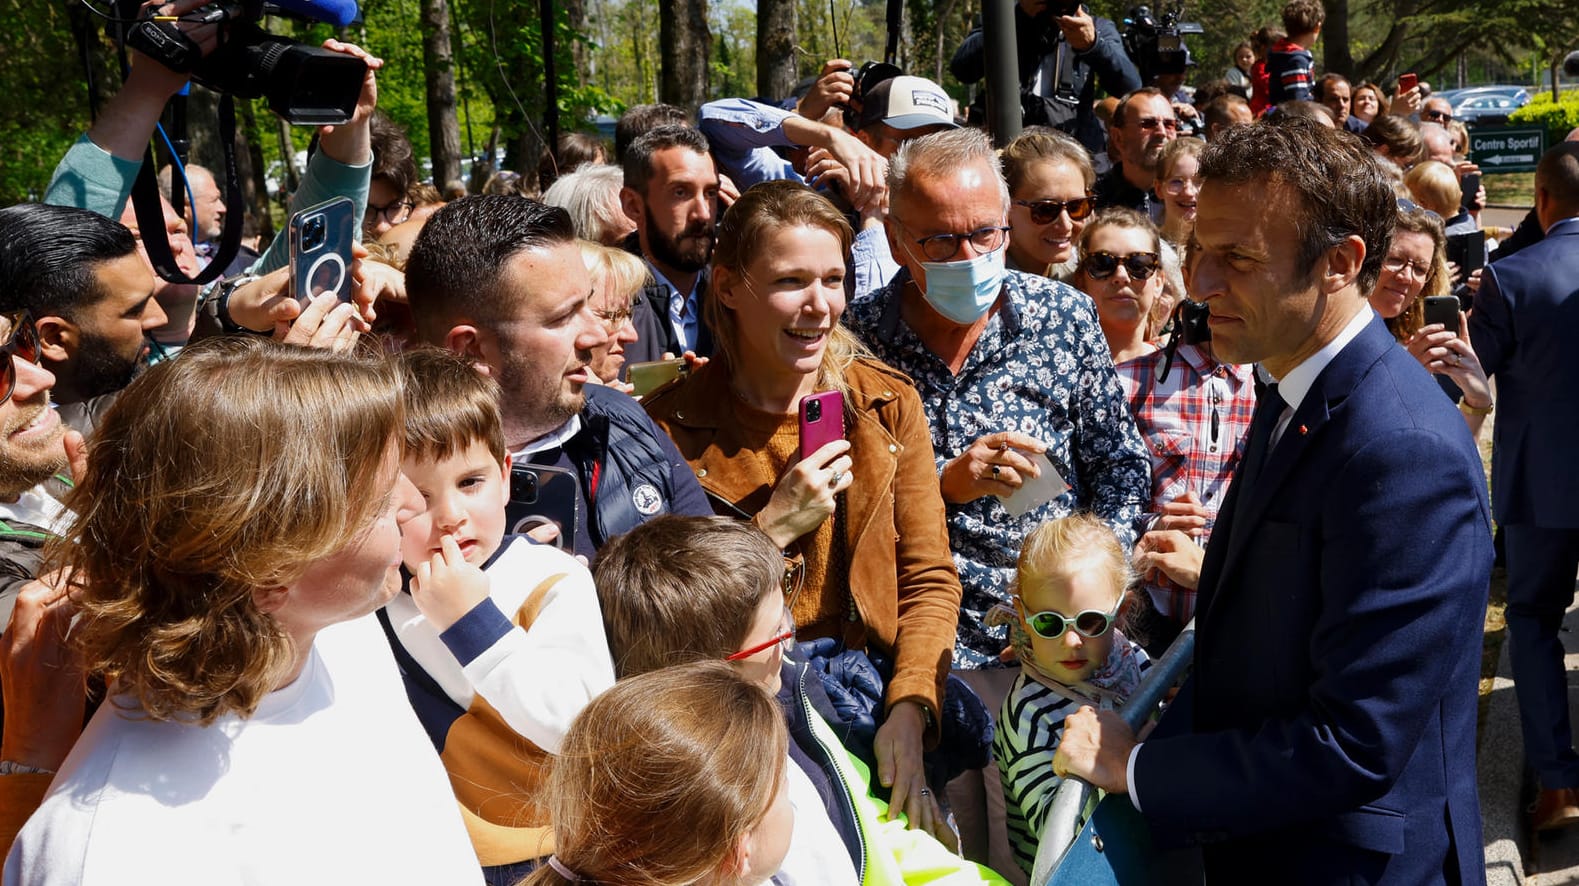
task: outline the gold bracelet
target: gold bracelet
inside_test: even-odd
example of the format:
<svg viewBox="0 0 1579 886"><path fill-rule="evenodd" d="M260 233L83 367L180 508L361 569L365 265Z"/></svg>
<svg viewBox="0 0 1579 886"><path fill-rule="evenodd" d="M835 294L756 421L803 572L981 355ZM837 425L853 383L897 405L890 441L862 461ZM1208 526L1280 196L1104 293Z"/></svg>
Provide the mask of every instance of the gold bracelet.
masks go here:
<svg viewBox="0 0 1579 886"><path fill-rule="evenodd" d="M1477 407L1470 405L1467 399L1460 399L1459 408L1463 414L1471 416L1483 416L1490 415L1494 409L1494 403L1489 403L1484 407Z"/></svg>

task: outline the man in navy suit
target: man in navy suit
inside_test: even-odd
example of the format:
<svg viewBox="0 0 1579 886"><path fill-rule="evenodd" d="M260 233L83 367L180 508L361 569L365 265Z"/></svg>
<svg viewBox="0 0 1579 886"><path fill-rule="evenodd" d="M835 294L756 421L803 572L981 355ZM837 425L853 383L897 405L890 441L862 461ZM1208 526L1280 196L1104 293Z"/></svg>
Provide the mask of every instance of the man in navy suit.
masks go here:
<svg viewBox="0 0 1579 886"><path fill-rule="evenodd" d="M1230 489L1202 563L1194 672L1152 736L1140 745L1116 715L1084 709L1071 717L1053 768L1129 796L1160 843L1201 845L1208 883L1483 883L1484 871L1475 771L1476 692L1482 624L1492 557L1486 479L1465 423L1425 370L1394 339L1365 303L1389 244L1397 206L1387 177L1357 138L1300 119L1229 130L1202 155L1197 231L1191 251L1193 296L1210 304L1213 347L1225 361L1257 363L1268 388L1259 402L1245 458Z"/></svg>
<svg viewBox="0 0 1579 886"><path fill-rule="evenodd" d="M1538 831L1579 822L1579 755L1573 748L1562 646L1558 636L1564 612L1573 601L1579 562L1579 473L1573 465L1574 441L1579 438L1579 361L1572 353L1579 339L1579 191L1579 142L1568 141L1546 152L1537 168L1535 213L1546 237L1515 255L1487 267L1469 324L1472 343L1487 373L1496 377L1498 418L1495 424L1493 470L1494 511L1506 537L1509 643L1521 716L1525 752L1542 788L1532 823Z"/></svg>

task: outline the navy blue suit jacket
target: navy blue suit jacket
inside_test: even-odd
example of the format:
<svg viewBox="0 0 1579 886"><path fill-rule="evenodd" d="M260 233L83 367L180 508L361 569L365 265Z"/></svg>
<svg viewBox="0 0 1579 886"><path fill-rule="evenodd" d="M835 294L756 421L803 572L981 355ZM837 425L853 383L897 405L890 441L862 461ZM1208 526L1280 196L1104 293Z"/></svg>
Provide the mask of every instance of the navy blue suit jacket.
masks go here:
<svg viewBox="0 0 1579 886"><path fill-rule="evenodd" d="M1483 883L1484 873L1475 766L1476 695L1484 611L1492 556L1486 484L1480 459L1462 418L1431 377L1374 318L1323 370L1289 423L1247 499L1233 483L1213 532L1201 575L1195 671L1136 761L1134 792L1158 842L1202 844L1209 883Z"/></svg>
<svg viewBox="0 0 1579 886"><path fill-rule="evenodd" d="M1492 482L1494 511L1500 524L1524 524L1550 528L1579 528L1579 474L1573 467L1574 440L1579 439L1579 358L1573 353L1579 341L1579 218L1556 223L1544 239L1507 258L1486 267L1469 322L1472 344L1488 375L1496 376L1497 391Z"/></svg>

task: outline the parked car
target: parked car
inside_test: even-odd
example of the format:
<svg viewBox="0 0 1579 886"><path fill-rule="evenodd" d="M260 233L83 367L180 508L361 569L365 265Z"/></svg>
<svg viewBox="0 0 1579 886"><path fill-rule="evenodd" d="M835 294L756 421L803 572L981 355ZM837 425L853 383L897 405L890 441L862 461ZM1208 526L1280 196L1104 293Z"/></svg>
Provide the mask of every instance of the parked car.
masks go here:
<svg viewBox="0 0 1579 886"><path fill-rule="evenodd" d="M1517 109L1529 103L1530 95L1524 87L1510 86L1490 86L1462 90L1450 100L1454 110L1454 116L1468 125L1495 125L1503 123Z"/></svg>

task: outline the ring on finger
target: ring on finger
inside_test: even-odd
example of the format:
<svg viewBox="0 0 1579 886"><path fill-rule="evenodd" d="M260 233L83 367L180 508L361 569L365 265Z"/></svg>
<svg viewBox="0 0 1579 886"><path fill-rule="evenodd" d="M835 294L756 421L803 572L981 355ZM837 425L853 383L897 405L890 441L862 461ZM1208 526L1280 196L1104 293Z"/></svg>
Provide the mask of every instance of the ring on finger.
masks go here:
<svg viewBox="0 0 1579 886"><path fill-rule="evenodd" d="M842 470L835 470L831 475L829 481L829 487L833 488L837 487L845 475Z"/></svg>
<svg viewBox="0 0 1579 886"><path fill-rule="evenodd" d="M919 791L920 796L925 797L931 797L931 792L928 788L924 787Z"/></svg>
<svg viewBox="0 0 1579 886"><path fill-rule="evenodd" d="M1000 476L1000 466L996 464L990 465L990 470L992 477L996 479Z"/></svg>

